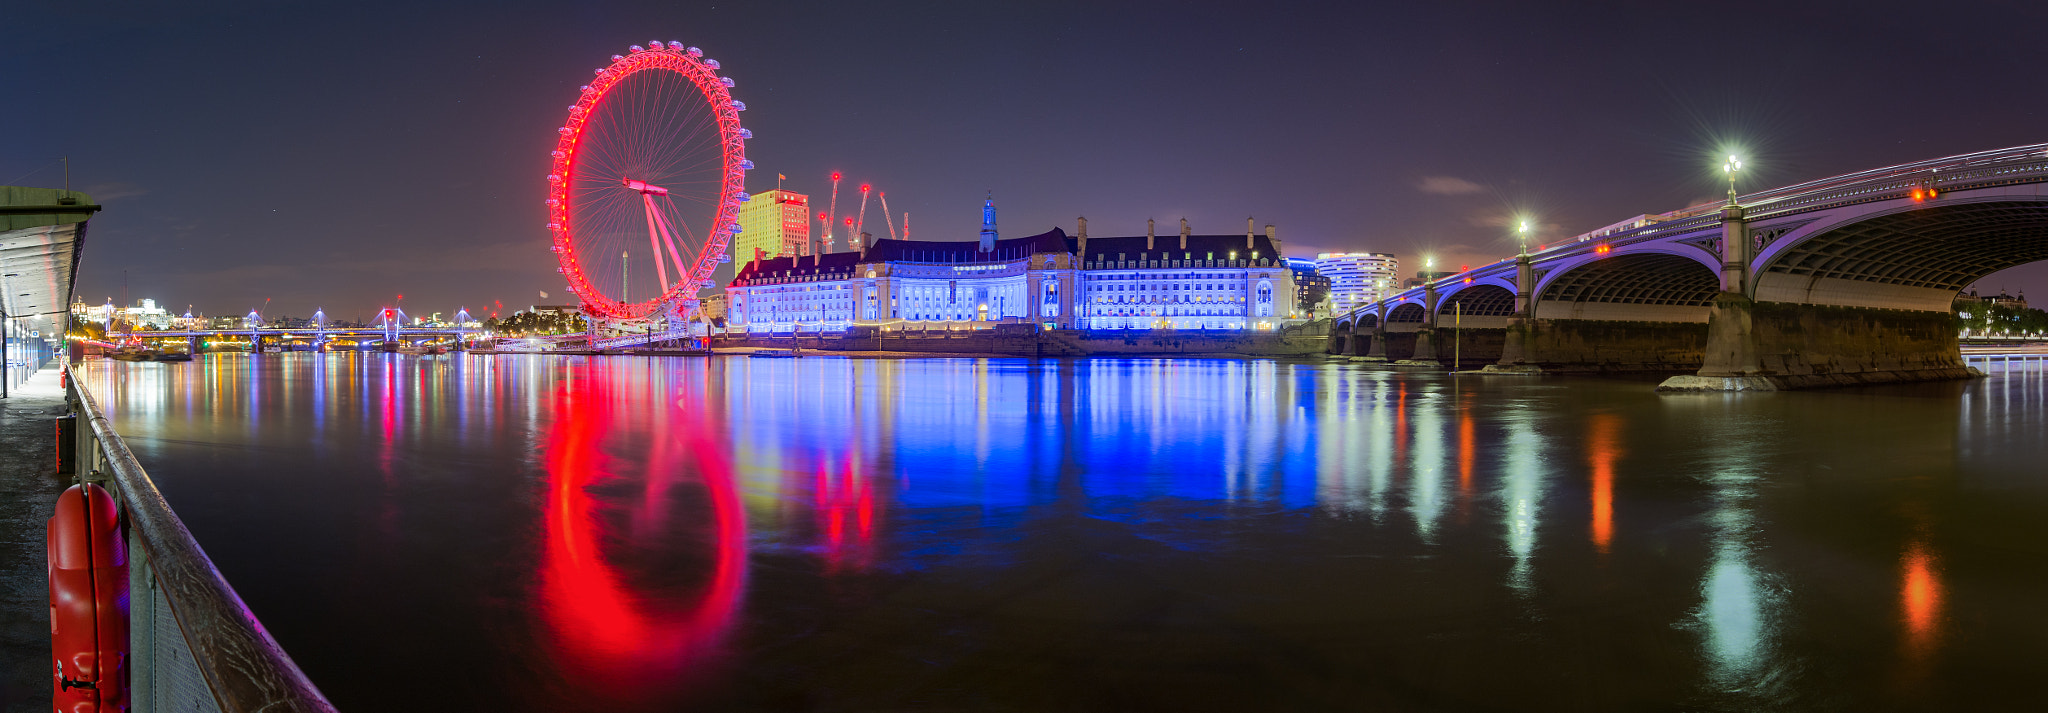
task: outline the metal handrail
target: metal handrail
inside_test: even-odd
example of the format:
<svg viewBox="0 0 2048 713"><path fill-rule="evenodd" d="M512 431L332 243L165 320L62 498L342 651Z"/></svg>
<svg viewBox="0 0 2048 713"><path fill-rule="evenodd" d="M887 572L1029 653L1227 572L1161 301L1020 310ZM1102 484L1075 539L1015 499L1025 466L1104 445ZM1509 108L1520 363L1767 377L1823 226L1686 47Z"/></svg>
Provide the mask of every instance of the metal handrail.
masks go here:
<svg viewBox="0 0 2048 713"><path fill-rule="evenodd" d="M93 455L83 479L110 484L123 509L131 543L140 543L144 556L130 561L145 560L157 587L162 589L198 668L220 711L229 713L263 711L335 711L333 707L265 629L231 587L163 497L94 399L75 375L67 375L69 394L87 427L79 431L97 447L78 451Z"/></svg>

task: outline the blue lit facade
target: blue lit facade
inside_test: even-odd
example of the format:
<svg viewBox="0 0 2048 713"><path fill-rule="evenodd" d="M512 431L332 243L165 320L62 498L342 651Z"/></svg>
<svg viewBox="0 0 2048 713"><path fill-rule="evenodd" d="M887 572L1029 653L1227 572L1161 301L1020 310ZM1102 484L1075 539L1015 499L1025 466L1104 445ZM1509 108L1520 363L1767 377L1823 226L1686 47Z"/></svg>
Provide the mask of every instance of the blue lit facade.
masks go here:
<svg viewBox="0 0 2048 713"><path fill-rule="evenodd" d="M1296 316L1292 273L1278 256L1271 233L1257 235L1087 238L1070 236L1059 228L1027 238L999 239L994 205L985 202L980 240L972 242L877 240L859 252L761 259L746 264L727 288L729 332L841 331L854 324L917 329L948 329L971 323L1038 324L1051 329L1163 329L1218 330L1273 329Z"/></svg>

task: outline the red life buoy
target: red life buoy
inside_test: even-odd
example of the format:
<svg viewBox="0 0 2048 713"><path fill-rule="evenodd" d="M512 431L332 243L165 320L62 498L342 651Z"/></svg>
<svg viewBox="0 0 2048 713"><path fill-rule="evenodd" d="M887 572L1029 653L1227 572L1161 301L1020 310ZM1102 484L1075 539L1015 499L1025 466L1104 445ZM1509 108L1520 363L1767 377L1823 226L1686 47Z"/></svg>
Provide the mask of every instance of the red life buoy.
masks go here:
<svg viewBox="0 0 2048 713"><path fill-rule="evenodd" d="M68 713L128 711L129 580L125 545L113 497L104 489L91 483L69 487L59 498L55 515L49 520L46 538L50 592L54 710Z"/></svg>

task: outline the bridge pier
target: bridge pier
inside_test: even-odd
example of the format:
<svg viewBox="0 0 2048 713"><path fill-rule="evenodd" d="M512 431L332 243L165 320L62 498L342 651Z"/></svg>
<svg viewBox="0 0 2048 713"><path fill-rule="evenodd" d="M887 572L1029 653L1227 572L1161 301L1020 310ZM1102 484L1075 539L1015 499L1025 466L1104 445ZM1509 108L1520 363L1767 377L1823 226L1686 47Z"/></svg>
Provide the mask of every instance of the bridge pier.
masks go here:
<svg viewBox="0 0 2048 713"><path fill-rule="evenodd" d="M1434 280L1424 284L1423 317L1420 327L1416 330L1413 350L1408 358L1395 363L1399 366L1440 368L1442 366L1438 358L1436 342L1437 297Z"/></svg>
<svg viewBox="0 0 2048 713"><path fill-rule="evenodd" d="M1530 256L1524 252L1517 257L1514 312L1508 319L1500 362L1482 368L1481 373L1524 375L1539 374L1543 371L1530 360L1530 345L1532 338L1532 328L1533 290L1535 278Z"/></svg>
<svg viewBox="0 0 2048 713"><path fill-rule="evenodd" d="M1706 359L1697 375L1671 377L1657 387L1661 391L1765 391L1865 384L1966 379L1974 376L1962 360L1957 326L1951 313L1752 301L1738 294L1718 297L1710 318Z"/></svg>

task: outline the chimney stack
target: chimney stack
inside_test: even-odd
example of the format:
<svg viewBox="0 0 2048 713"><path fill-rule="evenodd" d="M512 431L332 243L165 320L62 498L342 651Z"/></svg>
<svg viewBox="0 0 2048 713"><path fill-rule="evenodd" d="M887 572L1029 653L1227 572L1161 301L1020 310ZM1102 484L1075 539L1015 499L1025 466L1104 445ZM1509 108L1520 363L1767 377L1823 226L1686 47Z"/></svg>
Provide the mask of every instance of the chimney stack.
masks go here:
<svg viewBox="0 0 2048 713"><path fill-rule="evenodd" d="M1153 249L1154 245L1155 221L1149 218L1147 222L1146 249L1149 251Z"/></svg>
<svg viewBox="0 0 2048 713"><path fill-rule="evenodd" d="M1253 249L1255 236L1254 231L1254 219L1248 215L1247 220L1247 237L1246 248L1248 251Z"/></svg>
<svg viewBox="0 0 2048 713"><path fill-rule="evenodd" d="M1088 260L1087 253L1087 243L1088 239L1087 220L1085 217L1078 217L1078 250L1079 256L1077 259L1084 262Z"/></svg>
<svg viewBox="0 0 2048 713"><path fill-rule="evenodd" d="M1180 222L1181 223L1180 232L1180 241L1179 248L1184 251L1188 248L1187 244L1190 232L1187 220L1183 217Z"/></svg>

